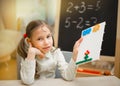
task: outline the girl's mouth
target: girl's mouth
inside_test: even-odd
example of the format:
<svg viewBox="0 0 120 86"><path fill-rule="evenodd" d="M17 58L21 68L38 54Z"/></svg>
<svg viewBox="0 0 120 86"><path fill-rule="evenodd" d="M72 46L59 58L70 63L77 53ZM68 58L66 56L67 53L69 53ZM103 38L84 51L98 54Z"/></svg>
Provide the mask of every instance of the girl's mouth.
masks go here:
<svg viewBox="0 0 120 86"><path fill-rule="evenodd" d="M48 50L52 47L48 46L43 48L44 50Z"/></svg>

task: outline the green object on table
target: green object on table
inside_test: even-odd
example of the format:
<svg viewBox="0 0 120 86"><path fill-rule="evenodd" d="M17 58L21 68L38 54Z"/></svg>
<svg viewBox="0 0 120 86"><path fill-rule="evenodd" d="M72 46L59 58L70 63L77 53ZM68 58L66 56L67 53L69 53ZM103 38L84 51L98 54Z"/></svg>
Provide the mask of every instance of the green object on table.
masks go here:
<svg viewBox="0 0 120 86"><path fill-rule="evenodd" d="M81 60L83 61L76 62L76 65L86 62L88 62L92 60L92 58L88 58L90 59Z"/></svg>

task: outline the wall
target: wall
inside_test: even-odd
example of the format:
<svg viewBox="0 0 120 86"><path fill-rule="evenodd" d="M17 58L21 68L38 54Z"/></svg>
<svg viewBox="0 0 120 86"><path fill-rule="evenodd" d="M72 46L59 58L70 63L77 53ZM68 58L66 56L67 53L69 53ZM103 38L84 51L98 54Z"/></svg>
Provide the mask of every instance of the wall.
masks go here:
<svg viewBox="0 0 120 86"><path fill-rule="evenodd" d="M4 28L7 29L16 29L16 9L15 11L16 7L16 0L0 0L0 11L1 15L0 15L2 18L2 20L4 24Z"/></svg>

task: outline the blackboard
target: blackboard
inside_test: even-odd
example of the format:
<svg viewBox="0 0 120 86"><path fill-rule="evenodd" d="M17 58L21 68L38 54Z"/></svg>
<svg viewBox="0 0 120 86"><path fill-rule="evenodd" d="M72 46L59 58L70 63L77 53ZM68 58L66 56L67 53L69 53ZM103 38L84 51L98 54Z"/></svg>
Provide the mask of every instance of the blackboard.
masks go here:
<svg viewBox="0 0 120 86"><path fill-rule="evenodd" d="M59 24L58 47L59 47L64 51L72 51L73 47L74 44L76 40L80 38L81 34L81 31L85 29L98 23L100 23L104 21L106 22L105 31L105 32L102 45L101 55L114 56L115 56L115 50L116 40L117 22L117 18L118 4L118 0L61 0L60 11L60 17Z"/></svg>

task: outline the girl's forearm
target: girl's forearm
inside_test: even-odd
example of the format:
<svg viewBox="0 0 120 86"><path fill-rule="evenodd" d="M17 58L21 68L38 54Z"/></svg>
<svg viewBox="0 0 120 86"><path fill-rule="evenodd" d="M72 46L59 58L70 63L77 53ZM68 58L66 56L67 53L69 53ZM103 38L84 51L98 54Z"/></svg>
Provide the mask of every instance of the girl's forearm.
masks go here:
<svg viewBox="0 0 120 86"><path fill-rule="evenodd" d="M35 68L36 64L35 60L31 60L25 59L23 62L22 60L20 73L21 77L21 81L22 80L24 84L32 84L34 82Z"/></svg>

